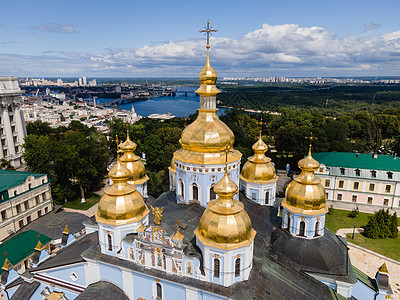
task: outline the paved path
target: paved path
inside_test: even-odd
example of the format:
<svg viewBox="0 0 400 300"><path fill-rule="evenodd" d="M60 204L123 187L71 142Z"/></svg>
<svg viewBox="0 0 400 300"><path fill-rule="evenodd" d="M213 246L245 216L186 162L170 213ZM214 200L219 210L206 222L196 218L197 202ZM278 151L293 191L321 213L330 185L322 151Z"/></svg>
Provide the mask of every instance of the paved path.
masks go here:
<svg viewBox="0 0 400 300"><path fill-rule="evenodd" d="M389 273L389 281L393 291L393 295L390 299L400 300L400 262L385 257L379 254L361 247L353 244L349 240L348 245L350 258L353 265L369 276L373 278L375 277L378 268L384 263L386 263ZM346 237L346 234L353 232L353 228L341 228L335 234ZM355 231L357 233L362 233L364 229L360 228L356 228Z"/></svg>

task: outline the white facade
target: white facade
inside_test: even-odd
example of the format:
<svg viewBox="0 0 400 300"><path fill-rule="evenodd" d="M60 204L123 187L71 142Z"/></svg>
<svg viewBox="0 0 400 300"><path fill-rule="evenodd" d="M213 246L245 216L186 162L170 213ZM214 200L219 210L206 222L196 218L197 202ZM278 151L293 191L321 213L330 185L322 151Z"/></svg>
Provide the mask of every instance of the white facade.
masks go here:
<svg viewBox="0 0 400 300"><path fill-rule="evenodd" d="M201 203L199 204L206 208L209 201L217 199L217 196L213 189L213 187L224 175L225 164L207 165L202 165L191 163L182 162L177 159L175 159L176 172L175 177L170 173L170 181L175 181L175 188L177 200L177 203L188 204L192 201ZM228 164L228 173L230 178L239 186L240 164L240 160ZM234 199L238 200L238 194L235 194Z"/></svg>
<svg viewBox="0 0 400 300"><path fill-rule="evenodd" d="M276 184L277 180L272 181L267 183L258 183L248 182L242 179L240 181L240 191L244 193L248 199L250 199L257 203L261 205L274 206L276 198Z"/></svg>
<svg viewBox="0 0 400 300"><path fill-rule="evenodd" d="M21 109L21 96L22 92L19 87L17 77L0 77L0 159L3 158L9 161L13 167L19 167L23 163L22 150L23 152L22 146L27 135L23 113Z"/></svg>

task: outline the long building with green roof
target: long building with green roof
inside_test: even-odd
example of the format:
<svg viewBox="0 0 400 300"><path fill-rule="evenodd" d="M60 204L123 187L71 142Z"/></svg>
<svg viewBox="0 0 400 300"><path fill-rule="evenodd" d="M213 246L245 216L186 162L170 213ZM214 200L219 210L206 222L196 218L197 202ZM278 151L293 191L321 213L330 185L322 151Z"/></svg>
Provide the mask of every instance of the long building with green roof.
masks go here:
<svg viewBox="0 0 400 300"><path fill-rule="evenodd" d="M394 210L400 211L400 158L395 156L385 155L353 153L337 152L325 152L321 153L313 153L313 157L321 164L316 173L318 177L322 179L326 192L328 202L336 207L351 209L358 208L363 210L372 212L382 208L390 208Z"/></svg>
<svg viewBox="0 0 400 300"><path fill-rule="evenodd" d="M0 242L12 234L18 231L26 225L45 214L49 213L53 209L53 205L50 184L46 174L43 174L0 169Z"/></svg>
<svg viewBox="0 0 400 300"><path fill-rule="evenodd" d="M3 266L6 258L16 271L21 272L25 271L30 264L29 259L35 252L35 248L40 240L43 247L45 247L51 242L51 238L36 231L32 230L27 230L29 231L22 232L14 236L6 241L0 245L0 266ZM0 268L0 274L4 271Z"/></svg>

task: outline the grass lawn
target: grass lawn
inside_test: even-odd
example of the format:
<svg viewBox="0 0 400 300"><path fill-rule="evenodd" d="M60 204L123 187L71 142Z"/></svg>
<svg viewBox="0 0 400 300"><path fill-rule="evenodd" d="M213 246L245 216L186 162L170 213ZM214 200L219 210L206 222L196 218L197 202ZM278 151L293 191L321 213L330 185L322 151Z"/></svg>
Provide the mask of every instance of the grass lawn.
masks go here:
<svg viewBox="0 0 400 300"><path fill-rule="evenodd" d="M362 226L367 224L369 216L372 216L372 214L360 212L355 218L348 217L349 211L345 210L333 209L330 214L326 214L325 225L331 232L335 234L338 229L343 228L353 228L353 224L356 223L356 227L358 228Z"/></svg>
<svg viewBox="0 0 400 300"><path fill-rule="evenodd" d="M395 238L377 239L373 239L367 238L361 234L357 233L356 232L354 240L351 238L353 234L348 234L347 238L348 242L358 245L380 254L398 261L400 261L400 237Z"/></svg>
<svg viewBox="0 0 400 300"><path fill-rule="evenodd" d="M73 201L69 201L63 204L64 207L69 208L75 209L86 210L88 209L97 203L98 203L101 197L101 196L98 195L93 193L90 193L86 195L86 201L85 203L81 203L81 201L80 197L79 197Z"/></svg>

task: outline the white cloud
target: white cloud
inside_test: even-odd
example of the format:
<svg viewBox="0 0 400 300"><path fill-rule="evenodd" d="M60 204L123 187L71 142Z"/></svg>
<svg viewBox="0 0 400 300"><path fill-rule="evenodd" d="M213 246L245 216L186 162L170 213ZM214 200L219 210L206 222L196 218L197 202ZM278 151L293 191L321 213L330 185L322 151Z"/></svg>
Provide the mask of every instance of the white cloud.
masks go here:
<svg viewBox="0 0 400 300"><path fill-rule="evenodd" d="M42 24L37 26L31 27L35 30L48 33L72 33L76 32L76 30L74 26L70 24L60 24L52 23L48 23L46 24Z"/></svg>
<svg viewBox="0 0 400 300"><path fill-rule="evenodd" d="M331 74L335 76L346 75L400 75L400 31L370 36L351 36L340 38L333 33L321 27L301 27L295 24L274 25L264 24L261 28L248 33L236 40L220 37L211 37L211 60L214 67L220 75L271 76L325 76ZM22 75L39 74L58 76L77 75L86 74L90 76L165 76L172 77L185 76L196 77L205 62L205 39L189 39L181 41L169 41L159 45L147 45L138 49L118 48L113 47L100 54L71 52L53 53L45 53L41 56L17 56L0 54L0 73L6 73L7 68L14 69Z"/></svg>
<svg viewBox="0 0 400 300"><path fill-rule="evenodd" d="M381 24L377 23L374 23L369 21L364 23L364 31L370 31L381 27Z"/></svg>

